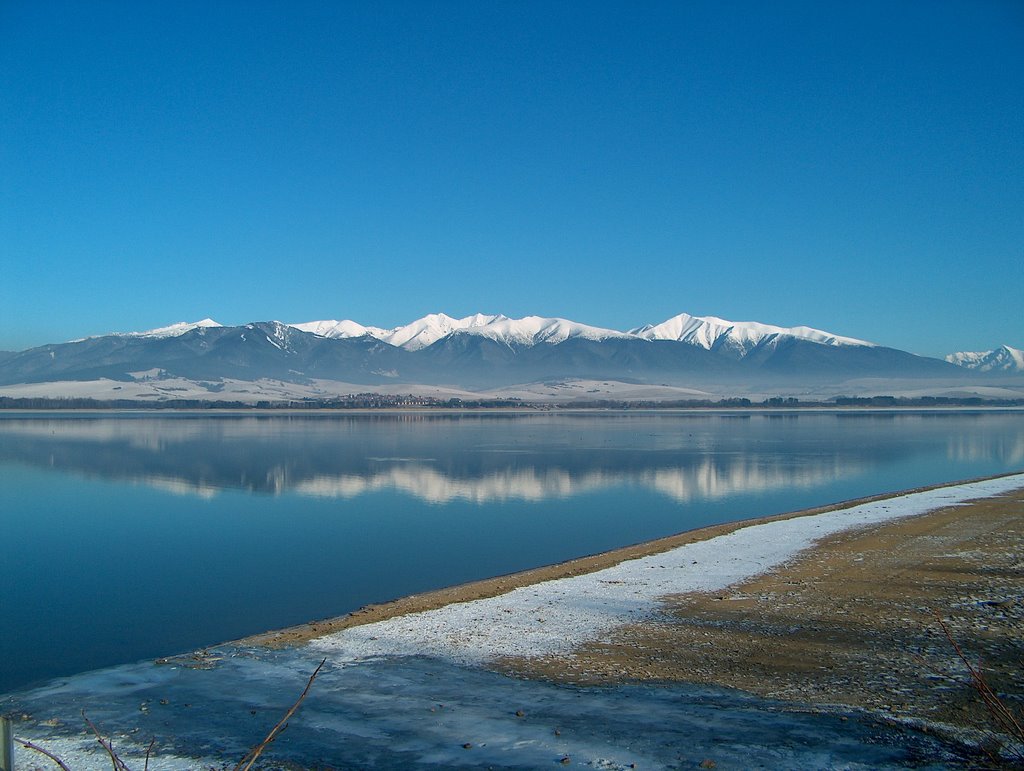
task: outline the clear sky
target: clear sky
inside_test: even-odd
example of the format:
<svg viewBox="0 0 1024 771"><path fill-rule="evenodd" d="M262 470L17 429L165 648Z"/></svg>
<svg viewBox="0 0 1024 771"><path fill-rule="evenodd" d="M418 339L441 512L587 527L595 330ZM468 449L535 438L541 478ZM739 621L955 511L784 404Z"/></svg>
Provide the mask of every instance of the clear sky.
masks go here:
<svg viewBox="0 0 1024 771"><path fill-rule="evenodd" d="M137 2L0 0L0 349L12 350L103 332L143 329L210 316L225 324L271 319L293 322L332 318L390 327L432 312L559 316L622 330L684 312L787 325L804 324L929 355L1024 344L1024 4L1018 0L898 2L408 2Z"/></svg>

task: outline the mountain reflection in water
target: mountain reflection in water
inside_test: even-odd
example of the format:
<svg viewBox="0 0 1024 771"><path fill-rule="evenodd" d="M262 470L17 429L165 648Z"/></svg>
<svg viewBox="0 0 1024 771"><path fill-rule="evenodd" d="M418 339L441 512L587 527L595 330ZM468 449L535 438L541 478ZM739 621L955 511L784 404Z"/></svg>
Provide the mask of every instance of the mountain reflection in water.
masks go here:
<svg viewBox="0 0 1024 771"><path fill-rule="evenodd" d="M6 616L17 621L17 634L0 635L0 692L42 678L180 652L274 628L348 612L368 603L557 562L710 524L822 505L860 496L1016 470L1024 463L1024 412L875 413L730 413L665 411L601 413L175 414L0 414L0 515L6 554L0 565ZM112 635L110 619L124 619Z"/></svg>
<svg viewBox="0 0 1024 771"><path fill-rule="evenodd" d="M0 461L15 461L98 477L144 484L173 493L209 497L227 488L274 495L291 492L324 498L352 498L378 491L397 491L438 505L457 500L484 504L511 500L532 501L569 497L615 487L642 487L681 502L748 492L810 487L862 473L935 436L930 451L944 446L947 458L964 462L1000 461L1011 467L1024 463L1024 437L1019 430L1020 415L1011 417L1007 432L949 431L949 423L925 414L870 413L853 422L844 414L672 414L652 415L434 415L408 414L377 416L112 417L0 420ZM1006 423L1006 415L957 415L974 429Z"/></svg>

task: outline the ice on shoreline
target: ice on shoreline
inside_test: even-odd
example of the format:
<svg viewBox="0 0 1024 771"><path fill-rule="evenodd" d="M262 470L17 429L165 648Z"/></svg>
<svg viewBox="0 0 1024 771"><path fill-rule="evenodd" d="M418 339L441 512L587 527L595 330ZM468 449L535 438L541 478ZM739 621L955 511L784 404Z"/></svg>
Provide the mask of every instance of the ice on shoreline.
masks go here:
<svg viewBox="0 0 1024 771"><path fill-rule="evenodd" d="M941 742L931 736L844 716L785 710L778 703L736 691L682 684L669 687L634 684L584 690L536 680L526 680L428 658L404 657L365 661L353 666L325 666L300 710L261 759L261 768L334 768L421 771L440 769L520 769L561 767L565 757L576 767L622 771L632 768L695 768L709 756L722 768L880 769L913 767L952 768ZM256 743L287 708L318 661L309 649L257 650L227 646L218 650L223 659L214 669L156 666L149 661L81 675L32 691L0 699L0 709L35 716L16 723L15 732L57 754L75 771L110 771L111 760L81 719L83 711L98 725L130 768L158 771L203 771L230 769ZM20 770L56 768L40 755L18 745L14 766ZM151 738L157 741L147 765L145 758Z"/></svg>
<svg viewBox="0 0 1024 771"><path fill-rule="evenodd" d="M778 567L820 539L842 531L916 515L979 498L990 497L1024 487L1024 474L927 490L814 515L745 526L730 533L643 558L627 560L615 566L586 575L553 580L519 588L496 597L465 602L348 629L313 640L308 645L336 662L388 655L429 655L464 664L484 664L503 657L537 657L566 654L586 642L604 639L616 628L656 613L664 596L697 591L715 591Z"/></svg>

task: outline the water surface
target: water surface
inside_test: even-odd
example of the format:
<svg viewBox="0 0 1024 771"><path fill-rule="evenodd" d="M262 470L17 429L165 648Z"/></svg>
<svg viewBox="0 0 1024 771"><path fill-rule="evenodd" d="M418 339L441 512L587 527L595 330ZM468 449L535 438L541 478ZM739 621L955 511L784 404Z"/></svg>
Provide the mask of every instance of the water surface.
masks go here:
<svg viewBox="0 0 1024 771"><path fill-rule="evenodd" d="M1018 412L680 413L591 414L183 415L1 415L0 420L0 522L4 535L0 570L6 631L0 638L0 692L55 676L184 651L274 628L344 613L367 603L550 563L709 524L803 508L880 492L1024 469L1024 414Z"/></svg>

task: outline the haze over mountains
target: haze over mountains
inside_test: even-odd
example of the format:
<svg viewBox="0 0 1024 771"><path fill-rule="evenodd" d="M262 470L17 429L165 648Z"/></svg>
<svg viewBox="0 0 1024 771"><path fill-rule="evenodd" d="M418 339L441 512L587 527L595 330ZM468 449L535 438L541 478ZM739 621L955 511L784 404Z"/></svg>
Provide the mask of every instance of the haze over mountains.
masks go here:
<svg viewBox="0 0 1024 771"><path fill-rule="evenodd" d="M527 396L544 392L535 383L580 397L620 396L625 391L668 398L702 394L785 393L827 389L853 394L898 381L903 391L964 388L1006 390L1006 378L1024 372L1024 354L1007 346L992 352L952 354L943 361L808 327L787 328L755 322L734 322L714 317L696 317L684 313L660 323L620 332L564 319L477 314L459 319L436 313L390 330L350 321L327 320L298 323L258 322L232 327L207 319L140 332L118 333L0 354L0 395L94 395L135 398L229 398L240 391L261 398L313 398L362 390L395 393L512 393L517 387Z"/></svg>

